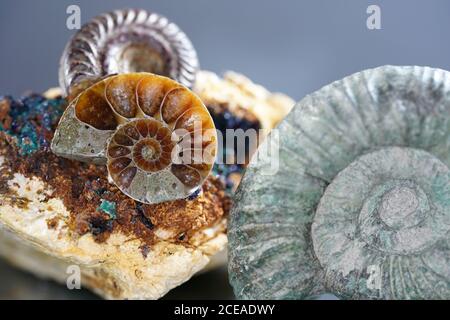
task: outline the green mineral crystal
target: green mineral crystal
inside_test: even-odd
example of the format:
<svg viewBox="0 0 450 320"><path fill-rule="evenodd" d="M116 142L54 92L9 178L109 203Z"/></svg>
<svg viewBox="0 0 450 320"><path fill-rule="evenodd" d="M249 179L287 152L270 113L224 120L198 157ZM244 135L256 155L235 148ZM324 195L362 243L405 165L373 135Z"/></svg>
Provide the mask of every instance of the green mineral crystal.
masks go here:
<svg viewBox="0 0 450 320"><path fill-rule="evenodd" d="M109 215L110 219L116 219L116 204L117 203L102 199L101 198L101 202L97 210L100 211L101 211Z"/></svg>

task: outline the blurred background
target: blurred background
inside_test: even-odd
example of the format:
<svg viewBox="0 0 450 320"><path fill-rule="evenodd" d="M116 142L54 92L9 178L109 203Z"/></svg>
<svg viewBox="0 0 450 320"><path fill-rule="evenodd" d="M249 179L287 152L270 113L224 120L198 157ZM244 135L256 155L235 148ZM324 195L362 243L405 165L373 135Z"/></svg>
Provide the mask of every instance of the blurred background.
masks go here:
<svg viewBox="0 0 450 320"><path fill-rule="evenodd" d="M103 12L124 7L144 8L163 14L182 28L191 39L198 53L202 68L221 73L227 70L239 71L272 90L287 93L296 100L330 82L364 69L386 64L405 65L425 65L450 69L450 42L447 37L450 27L450 1L446 0L268 0L110 0L106 1L94 0L77 1L73 0L1 0L0 6L0 89L2 94L7 93L18 95L29 89L41 91L58 84L57 79L58 62L64 46L74 31L66 28L66 7L72 4L80 5L82 23ZM370 30L366 27L367 7L372 4L380 5L382 30Z"/></svg>
<svg viewBox="0 0 450 320"><path fill-rule="evenodd" d="M202 68L214 71L220 74L227 70L236 70L273 91L284 92L297 100L331 82L358 71L386 64L401 65L422 65L450 69L450 44L448 40L450 4L449 0L266 0L141 0L78 1L72 0L1 0L0 5L0 94L11 94L18 96L29 90L40 92L58 84L57 76L58 64L64 45L75 31L66 29L66 8L74 3L80 7L82 24L103 12L126 7L142 8L161 13L181 27L192 41L198 53ZM47 298L51 299L92 298L97 297L87 291L69 291L63 286L41 280L17 270L0 260L0 298ZM187 299L206 298L232 298L232 292L228 284L226 269L222 268L197 277L169 293L166 297ZM378 5L381 10L381 30L369 30L365 24L369 15L365 12L369 5Z"/></svg>

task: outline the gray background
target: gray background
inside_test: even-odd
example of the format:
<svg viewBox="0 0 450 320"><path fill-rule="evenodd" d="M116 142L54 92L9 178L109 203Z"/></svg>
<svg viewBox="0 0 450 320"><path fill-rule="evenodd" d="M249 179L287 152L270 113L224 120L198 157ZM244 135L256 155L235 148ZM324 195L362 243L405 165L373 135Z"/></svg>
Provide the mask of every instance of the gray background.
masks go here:
<svg viewBox="0 0 450 320"><path fill-rule="evenodd" d="M197 50L202 68L222 73L227 70L235 70L243 73L271 90L285 92L297 100L328 83L360 70L385 64L406 65L424 65L450 69L450 43L448 37L450 26L450 1L446 0L307 0L303 1L271 0L213 0L107 1L65 1L57 0L35 1L1 0L0 5L0 95L9 93L17 96L27 90L42 91L51 86L57 86L57 72L59 57L66 42L73 31L66 29L66 7L71 4L79 4L83 23L100 13L114 9L127 7L144 8L163 14L176 23L188 34ZM88 291L71 292L58 285L36 279L12 268L0 260L0 298L94 298ZM232 296L227 281L225 268L200 276L170 293L168 298L228 298ZM366 27L366 9L369 4L380 5L382 12L382 30L369 31Z"/></svg>
<svg viewBox="0 0 450 320"><path fill-rule="evenodd" d="M57 68L60 55L66 42L73 31L66 29L66 9L69 4L80 5L82 24L97 14L114 9L127 7L144 8L161 13L179 25L189 36L197 49L202 67L219 73L231 69L241 72L272 90L285 92L297 100L328 83L360 70L385 64L408 65L425 65L450 69L450 40L448 36L450 28L450 0L299 0L295 1L279 0L165 0L126 1L114 0L105 1L45 0L0 0L0 92L18 95L28 89L40 91L57 84ZM371 31L366 28L366 9L369 4L379 4L382 11L382 30Z"/></svg>

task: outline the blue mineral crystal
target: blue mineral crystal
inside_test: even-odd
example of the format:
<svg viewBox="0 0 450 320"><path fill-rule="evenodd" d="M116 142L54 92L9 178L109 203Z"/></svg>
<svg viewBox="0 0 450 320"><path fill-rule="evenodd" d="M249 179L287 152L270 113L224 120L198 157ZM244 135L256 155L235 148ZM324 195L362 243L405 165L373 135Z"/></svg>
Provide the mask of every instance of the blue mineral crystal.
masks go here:
<svg viewBox="0 0 450 320"><path fill-rule="evenodd" d="M5 132L12 137L16 139L17 146L21 155L28 155L40 150L48 150L50 145L53 129L57 124L66 106L66 100L62 98L48 99L38 94L30 94L19 99L15 99L10 96L6 96L0 97L0 102L6 107L2 115L0 130Z"/></svg>
<svg viewBox="0 0 450 320"><path fill-rule="evenodd" d="M101 202L97 209L97 211L100 211L106 213L110 218L111 219L115 220L117 216L116 213L116 203L103 199L101 199Z"/></svg>

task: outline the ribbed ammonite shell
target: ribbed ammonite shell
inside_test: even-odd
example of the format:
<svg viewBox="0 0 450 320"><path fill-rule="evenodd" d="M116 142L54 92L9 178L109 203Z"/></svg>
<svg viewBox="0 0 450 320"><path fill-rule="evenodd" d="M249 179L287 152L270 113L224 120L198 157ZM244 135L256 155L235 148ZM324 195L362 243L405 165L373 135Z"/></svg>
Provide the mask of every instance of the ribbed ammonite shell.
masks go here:
<svg viewBox="0 0 450 320"><path fill-rule="evenodd" d="M211 117L201 100L187 88L168 78L148 73L131 73L108 77L96 83L84 91L71 102L63 115L53 138L51 148L55 154L72 159L100 164L107 164L110 179L128 196L143 203L155 203L187 197L200 186L209 173L215 160L217 145L216 131Z"/></svg>
<svg viewBox="0 0 450 320"><path fill-rule="evenodd" d="M59 73L60 85L65 94L73 96L72 91L79 92L102 77L118 73L149 72L169 77L173 79L187 87L191 87L194 82L196 73L198 69L198 62L196 52L187 36L173 23L161 15L143 10L125 9L103 14L93 19L82 27L71 39L67 44L61 58Z"/></svg>
<svg viewBox="0 0 450 320"><path fill-rule="evenodd" d="M238 298L301 299L328 292L347 299L450 299L450 72L422 67L396 67L388 66L361 72L331 84L308 96L298 103L276 130L279 137L279 156L260 152L273 141L274 132L268 137L252 160L239 187L229 223L230 279ZM273 168L276 158L280 161L276 174Z"/></svg>

